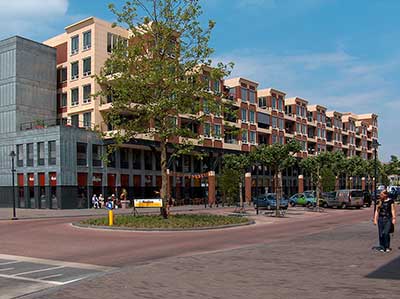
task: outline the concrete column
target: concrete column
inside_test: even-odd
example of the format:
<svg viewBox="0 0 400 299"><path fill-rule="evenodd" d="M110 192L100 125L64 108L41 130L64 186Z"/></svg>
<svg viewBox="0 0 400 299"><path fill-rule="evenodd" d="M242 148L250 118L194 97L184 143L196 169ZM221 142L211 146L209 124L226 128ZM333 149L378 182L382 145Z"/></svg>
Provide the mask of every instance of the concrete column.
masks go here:
<svg viewBox="0 0 400 299"><path fill-rule="evenodd" d="M209 171L208 174L208 203L210 206L214 204L215 204L216 198L215 199L216 191L216 183L215 172L213 171Z"/></svg>
<svg viewBox="0 0 400 299"><path fill-rule="evenodd" d="M299 175L298 178L298 193L300 193L304 192L304 177L303 175Z"/></svg>
<svg viewBox="0 0 400 299"><path fill-rule="evenodd" d="M366 190L366 179L367 178L363 177L361 179L361 188L362 190Z"/></svg>
<svg viewBox="0 0 400 299"><path fill-rule="evenodd" d="M251 201L251 173L249 172L245 174L245 201L248 203L252 202Z"/></svg>

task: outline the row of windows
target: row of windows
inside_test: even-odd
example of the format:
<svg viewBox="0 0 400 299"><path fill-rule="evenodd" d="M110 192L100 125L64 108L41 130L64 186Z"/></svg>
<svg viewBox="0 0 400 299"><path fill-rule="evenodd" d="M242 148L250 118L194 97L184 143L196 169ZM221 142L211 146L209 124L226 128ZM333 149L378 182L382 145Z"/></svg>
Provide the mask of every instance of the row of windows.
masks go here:
<svg viewBox="0 0 400 299"><path fill-rule="evenodd" d="M91 61L91 57L87 57L82 60L82 74L83 78L86 77L90 76L92 74L91 69L92 71ZM62 67L64 68L59 68L57 71L57 81L60 85L60 83L64 83L67 81L68 77L68 68L66 67ZM75 80L79 79L79 74L80 76L79 69L79 61L75 61L71 63L71 80Z"/></svg>
<svg viewBox="0 0 400 299"><path fill-rule="evenodd" d="M276 109L280 111L283 111L284 107L284 100L282 98L278 98L278 99L274 97L272 97L272 104L271 102L272 109Z"/></svg>
<svg viewBox="0 0 400 299"><path fill-rule="evenodd" d="M284 144L284 136L282 136L272 135L272 144L277 144L275 143Z"/></svg>
<svg viewBox="0 0 400 299"><path fill-rule="evenodd" d="M326 138L326 130L322 128L321 130L321 128L317 128L317 137L322 138Z"/></svg>
<svg viewBox="0 0 400 299"><path fill-rule="evenodd" d="M26 167L40 166L44 166L46 161L45 146L45 142L37 142L36 145L37 156L36 163L34 163L34 143L29 143L25 145L25 151L24 149L24 145L22 144L17 145L17 166L20 167L28 166ZM48 161L47 165L56 165L56 141L48 141L47 161Z"/></svg>
<svg viewBox="0 0 400 299"><path fill-rule="evenodd" d="M242 122L246 122L255 123L255 111L249 111L246 109L241 109L241 118Z"/></svg>
<svg viewBox="0 0 400 299"><path fill-rule="evenodd" d="M90 103L91 101L91 95L92 91L91 88L91 84L87 84L87 85L82 86L83 103ZM77 88L75 88L71 89L70 94L71 92L71 106L75 106L79 105L80 100L79 93L80 95L79 88L78 86ZM59 94L59 106L60 108L67 107L67 92Z"/></svg>
<svg viewBox="0 0 400 299"><path fill-rule="evenodd" d="M272 127L275 128L279 128L280 130L284 130L285 126L284 125L284 119L275 117L272 117Z"/></svg>
<svg viewBox="0 0 400 299"><path fill-rule="evenodd" d="M94 129L93 128L92 123L92 113L90 112L87 112L83 113L83 122L81 123L79 119L79 114L75 114L71 115L70 120L69 122L67 118L63 118L62 121L64 125L70 125L77 128L82 127L91 129L90 128Z"/></svg>
<svg viewBox="0 0 400 299"><path fill-rule="evenodd" d="M317 122L320 122L325 123L326 121L326 117L325 113L324 113L317 111Z"/></svg>
<svg viewBox="0 0 400 299"><path fill-rule="evenodd" d="M249 102L253 104L257 103L256 102L256 95L255 91L247 89L248 88L241 87L241 101L244 102Z"/></svg>
<svg viewBox="0 0 400 299"><path fill-rule="evenodd" d="M82 35L82 48L84 51L90 49L91 47L92 38L91 36L91 32L90 30L85 32ZM79 39L80 39L79 35L74 35L76 36L71 37L71 45L70 49L71 51L71 55L77 54L79 51Z"/></svg>
<svg viewBox="0 0 400 299"><path fill-rule="evenodd" d="M242 130L242 135L241 133L242 138L242 142L244 143L248 143L250 141L251 144L256 144L256 132L254 131Z"/></svg>
<svg viewBox="0 0 400 299"><path fill-rule="evenodd" d="M304 117L305 118L307 113L307 109L304 106L296 105L296 115L302 117Z"/></svg>
<svg viewBox="0 0 400 299"><path fill-rule="evenodd" d="M307 134L307 125L305 124L296 123L296 132L302 134Z"/></svg>
<svg viewBox="0 0 400 299"><path fill-rule="evenodd" d="M209 137L213 136L216 138L221 138L221 125L219 124L215 124L213 125L213 129L211 132L211 124L209 123L204 123L204 135L205 137Z"/></svg>

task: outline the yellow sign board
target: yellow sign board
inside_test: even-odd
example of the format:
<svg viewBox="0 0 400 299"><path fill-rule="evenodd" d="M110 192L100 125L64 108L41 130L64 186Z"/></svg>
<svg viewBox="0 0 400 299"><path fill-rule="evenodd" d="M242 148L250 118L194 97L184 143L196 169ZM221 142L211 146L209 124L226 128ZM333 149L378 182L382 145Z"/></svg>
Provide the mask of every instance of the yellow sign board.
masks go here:
<svg viewBox="0 0 400 299"><path fill-rule="evenodd" d="M134 207L137 208L162 208L163 206L163 204L162 199L134 199Z"/></svg>

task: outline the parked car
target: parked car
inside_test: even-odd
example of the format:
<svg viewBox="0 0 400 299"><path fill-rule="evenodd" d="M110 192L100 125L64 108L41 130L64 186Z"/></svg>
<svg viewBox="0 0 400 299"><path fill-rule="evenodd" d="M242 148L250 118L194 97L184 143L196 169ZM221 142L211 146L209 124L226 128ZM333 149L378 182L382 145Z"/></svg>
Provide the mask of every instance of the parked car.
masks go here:
<svg viewBox="0 0 400 299"><path fill-rule="evenodd" d="M289 202L291 206L301 205L302 206L314 206L316 205L316 201L315 192L313 191L306 191L302 193L298 193L289 198Z"/></svg>
<svg viewBox="0 0 400 299"><path fill-rule="evenodd" d="M400 196L400 187L398 186L389 186L387 189L388 194L389 192L389 197L393 199L394 200L398 200Z"/></svg>
<svg viewBox="0 0 400 299"><path fill-rule="evenodd" d="M319 200L319 205L325 208L329 207L333 207L334 206L333 203L336 199L336 191L332 191L330 192L324 192L321 194L321 198Z"/></svg>
<svg viewBox="0 0 400 299"><path fill-rule="evenodd" d="M260 195L257 197L253 197L252 201L255 208L258 206L259 209L275 210L276 208L276 194L274 193L268 193ZM288 209L289 200L284 197L280 199L279 206L280 209Z"/></svg>
<svg viewBox="0 0 400 299"><path fill-rule="evenodd" d="M364 199L364 194L362 190L354 189L345 189L343 190L338 190L336 196L336 198L334 202L335 206L343 208L352 207L361 208L364 204L363 197Z"/></svg>

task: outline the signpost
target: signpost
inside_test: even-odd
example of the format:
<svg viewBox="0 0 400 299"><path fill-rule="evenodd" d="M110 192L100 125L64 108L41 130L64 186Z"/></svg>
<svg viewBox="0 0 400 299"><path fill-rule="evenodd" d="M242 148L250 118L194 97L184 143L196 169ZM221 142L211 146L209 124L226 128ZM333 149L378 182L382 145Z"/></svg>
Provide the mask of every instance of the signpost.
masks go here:
<svg viewBox="0 0 400 299"><path fill-rule="evenodd" d="M109 212L108 216L109 222L109 226L113 226L113 203L114 202L110 201L106 203L106 208Z"/></svg>
<svg viewBox="0 0 400 299"><path fill-rule="evenodd" d="M134 215L138 215L139 214L137 210L137 208L162 208L163 206L163 202L161 198L158 198L154 199L134 199L133 210Z"/></svg>

